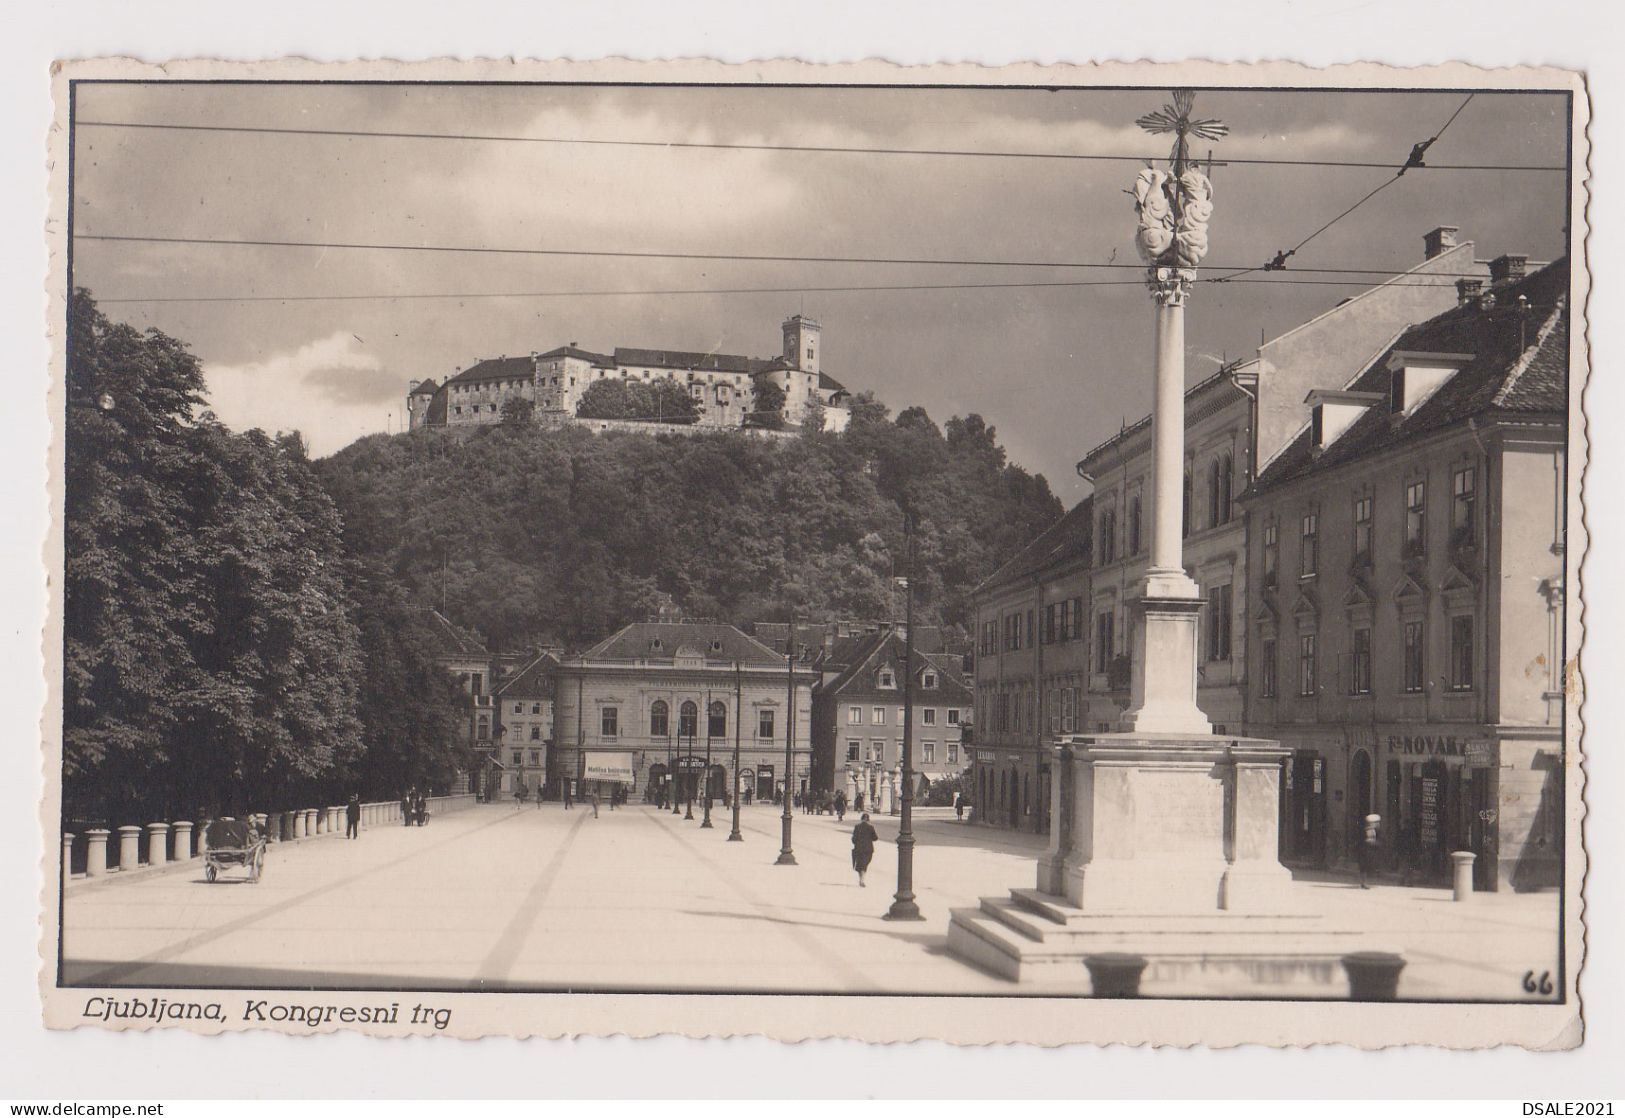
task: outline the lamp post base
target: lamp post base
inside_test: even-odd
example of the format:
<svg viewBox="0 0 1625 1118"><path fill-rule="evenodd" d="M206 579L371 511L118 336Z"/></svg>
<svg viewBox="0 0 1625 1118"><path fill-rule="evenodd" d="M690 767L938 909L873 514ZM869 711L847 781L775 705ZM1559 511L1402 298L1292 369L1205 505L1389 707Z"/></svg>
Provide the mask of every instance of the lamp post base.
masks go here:
<svg viewBox="0 0 1625 1118"><path fill-rule="evenodd" d="M897 921L921 921L926 920L911 896L908 900L900 898L894 901L887 913L883 917L883 919Z"/></svg>
<svg viewBox="0 0 1625 1118"><path fill-rule="evenodd" d="M743 840L742 834L736 829L728 835L726 841L733 842L739 842Z"/></svg>
<svg viewBox="0 0 1625 1118"><path fill-rule="evenodd" d="M798 864L793 853L788 850L782 850L775 861L774 865L785 866L793 866Z"/></svg>

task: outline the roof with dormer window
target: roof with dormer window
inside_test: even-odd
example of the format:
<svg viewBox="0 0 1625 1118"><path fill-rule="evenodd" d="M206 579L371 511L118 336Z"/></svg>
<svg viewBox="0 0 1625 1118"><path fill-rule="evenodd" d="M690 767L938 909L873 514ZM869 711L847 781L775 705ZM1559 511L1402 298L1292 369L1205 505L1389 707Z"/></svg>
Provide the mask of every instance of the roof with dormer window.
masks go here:
<svg viewBox="0 0 1625 1118"><path fill-rule="evenodd" d="M1308 425L1264 470L1245 495L1250 496L1304 476L1374 454L1477 417L1544 418L1561 422L1568 411L1569 263L1565 257L1515 281L1486 290L1482 296L1406 330L1346 387L1353 393L1388 393L1392 382L1391 361L1398 354L1422 357L1431 354L1467 358L1449 379L1405 416L1395 417L1381 404L1370 407L1336 440L1317 454Z"/></svg>

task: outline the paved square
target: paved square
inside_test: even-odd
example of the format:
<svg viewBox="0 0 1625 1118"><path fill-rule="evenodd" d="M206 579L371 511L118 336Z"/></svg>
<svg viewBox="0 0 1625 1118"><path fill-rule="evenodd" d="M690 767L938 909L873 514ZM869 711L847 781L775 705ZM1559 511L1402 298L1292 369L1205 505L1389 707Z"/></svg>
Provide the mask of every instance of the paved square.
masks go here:
<svg viewBox="0 0 1625 1118"><path fill-rule="evenodd" d="M712 829L641 804L600 811L544 807L483 806L439 816L428 827L374 826L356 842L334 837L273 846L261 884L203 883L202 867L69 889L64 924L64 980L78 985L993 994L1087 993L1089 982L1018 986L961 963L945 954L949 911L1030 883L1044 839L959 824L946 809L927 809L918 815L915 879L923 923L883 921L895 885L897 820L876 818L881 836L866 888L860 888L849 862L851 817L794 815L795 867L776 867L781 816L768 804L742 810L743 843L728 843L729 813L715 809ZM1445 890L1379 886L1365 892L1342 880L1299 880L1306 903L1333 924L1378 932L1403 949L1408 961L1401 997L1521 999L1523 974L1558 971L1556 894L1483 894L1457 905Z"/></svg>

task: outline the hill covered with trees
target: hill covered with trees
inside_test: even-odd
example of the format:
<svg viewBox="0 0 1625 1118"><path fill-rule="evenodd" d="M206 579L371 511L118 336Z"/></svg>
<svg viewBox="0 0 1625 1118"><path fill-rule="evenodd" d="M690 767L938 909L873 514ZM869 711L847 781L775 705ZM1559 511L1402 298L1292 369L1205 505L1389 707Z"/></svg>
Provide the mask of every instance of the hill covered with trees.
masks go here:
<svg viewBox="0 0 1625 1118"><path fill-rule="evenodd" d="M593 433L579 428L543 430L521 425L491 426L459 438L432 431L366 437L316 466L341 515L347 549L388 573L423 604L435 604L503 649L553 641L577 646L654 611L663 593L673 596L687 614L739 621L784 620L792 608L811 619L886 617L894 610L890 576L904 573L903 506L912 507L917 523L917 616L923 621L968 628L969 590L1063 512L1045 480L1009 463L992 429L978 415L950 419L941 429L918 407L892 417L871 395L856 398L850 430L769 440L742 434Z"/></svg>

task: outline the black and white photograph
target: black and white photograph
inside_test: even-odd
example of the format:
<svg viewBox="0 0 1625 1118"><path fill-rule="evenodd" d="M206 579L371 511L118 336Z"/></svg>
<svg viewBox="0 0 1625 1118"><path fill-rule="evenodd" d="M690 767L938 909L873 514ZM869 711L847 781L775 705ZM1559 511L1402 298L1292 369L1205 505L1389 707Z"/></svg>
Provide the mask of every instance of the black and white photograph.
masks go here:
<svg viewBox="0 0 1625 1118"><path fill-rule="evenodd" d="M1366 70L1358 82L1269 68L1122 67L1110 74L918 74L541 69L85 65L58 74L57 541L47 766L46 1024L458 1036L723 1030L711 1007L738 1004L726 1031L889 1039L1206 1040L1314 1041L1578 1044L1582 785L1578 679L1584 381L1584 92L1568 72Z"/></svg>

